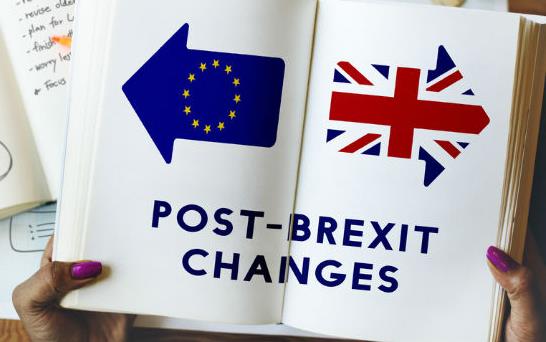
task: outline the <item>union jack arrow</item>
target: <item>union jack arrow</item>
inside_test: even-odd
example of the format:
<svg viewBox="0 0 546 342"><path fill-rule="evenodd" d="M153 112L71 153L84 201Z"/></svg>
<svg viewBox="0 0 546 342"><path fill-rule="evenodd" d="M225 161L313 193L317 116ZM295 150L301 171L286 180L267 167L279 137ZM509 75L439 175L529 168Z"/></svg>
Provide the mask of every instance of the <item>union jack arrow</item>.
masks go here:
<svg viewBox="0 0 546 342"><path fill-rule="evenodd" d="M456 159L469 144L465 139L470 135L478 135L489 125L490 119L482 106L451 101L458 100L462 97L471 97L475 95L472 89L463 88L463 76L444 47L439 46L436 69L428 71L425 88L420 90L421 70L416 68L397 67L394 74L389 66L373 64L366 67L362 73L350 63L345 61L339 62L335 69L334 83L346 85L343 91L332 91L330 121L389 126L387 156L408 159L412 158L414 147L414 137L416 130L459 133L459 137L464 139L430 139L449 158ZM365 155L381 155L381 140L385 134L367 130L364 134L342 146L339 152L348 153L356 153L361 151ZM418 146L418 159L425 162L424 185L428 187L445 169L440 160L443 156L435 156L426 143ZM381 88L383 83L394 82L394 96L378 95L376 90L366 94L367 89ZM449 96L449 101L424 100L420 98L420 92L439 93ZM327 135L327 143L339 140L348 130L329 129Z"/></svg>

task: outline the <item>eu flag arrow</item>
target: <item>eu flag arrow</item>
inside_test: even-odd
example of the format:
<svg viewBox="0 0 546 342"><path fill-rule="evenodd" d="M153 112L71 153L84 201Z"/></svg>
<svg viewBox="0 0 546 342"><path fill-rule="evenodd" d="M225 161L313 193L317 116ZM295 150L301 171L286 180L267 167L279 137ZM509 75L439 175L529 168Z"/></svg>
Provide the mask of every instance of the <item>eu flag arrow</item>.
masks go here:
<svg viewBox="0 0 546 342"><path fill-rule="evenodd" d="M124 84L123 91L167 164L172 161L174 139L184 139L262 147L272 147L276 142L285 66L283 59L276 58L209 51L191 50L187 48L189 25L185 24Z"/></svg>

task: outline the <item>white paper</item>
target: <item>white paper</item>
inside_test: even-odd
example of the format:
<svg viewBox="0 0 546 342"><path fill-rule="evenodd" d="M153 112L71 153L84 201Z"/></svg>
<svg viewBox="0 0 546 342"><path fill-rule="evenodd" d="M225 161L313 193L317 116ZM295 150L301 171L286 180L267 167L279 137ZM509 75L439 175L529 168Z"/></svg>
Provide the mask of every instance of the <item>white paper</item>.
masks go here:
<svg viewBox="0 0 546 342"><path fill-rule="evenodd" d="M190 320L178 319L164 317L146 316L139 316L134 324L139 327L185 330L209 332L216 332L238 334L252 334L263 335L286 336L320 337L325 339L325 336L296 329L282 324L268 325L251 325L229 324L202 322Z"/></svg>
<svg viewBox="0 0 546 342"><path fill-rule="evenodd" d="M0 212L0 217L5 217L23 206L31 207L47 200L50 196L35 146L34 140L26 118L24 109L4 43L0 35L0 158L0 209L4 212Z"/></svg>
<svg viewBox="0 0 546 342"><path fill-rule="evenodd" d="M296 211L310 216L313 242L292 242L292 256L298 260L306 256L312 259L311 270L322 260L333 259L344 264L339 269L331 267L324 272L325 276L337 271L348 276L341 286L331 288L320 285L311 271L309 285L299 285L293 276L287 287L283 322L304 329L331 335L374 340L402 341L483 341L488 340L493 283L485 262L485 253L488 246L495 244L497 236L517 46L519 17L505 14L435 8L322 1L319 5L319 11L306 124ZM375 64L391 66L389 80L394 80L397 66L431 70L435 68L439 45L445 45L464 78L449 96L422 91L427 77L421 75L419 99L483 105L491 121L480 135L464 137L472 140L467 149L454 161L439 155L447 170L427 188L423 185L424 163L416 159L419 146L426 144L432 133L416 130L411 159L387 157L389 126L375 127L383 136L381 157L363 156L361 150L351 154L338 152L344 145L326 144L327 128L343 129L354 133L353 142L369 125L329 121L330 100L334 89L389 96L394 96L394 82L382 82L382 74L367 72ZM376 86L361 86L360 90L332 82L336 63L348 60L367 75ZM317 220L320 215L336 218L338 225L335 236L338 245L317 244ZM354 227L364 235L350 240L363 241L363 247L342 247L344 219L361 219L365 227ZM384 226L388 223L396 224L389 236L393 251L386 250L383 245L367 248L376 235L371 225L372 219ZM362 272L373 277L360 282L371 286L370 290L352 290L353 262L373 264L373 270ZM381 292L378 287L387 285L380 275L380 268L390 264L398 269L390 275L397 279L398 288L392 293ZM438 227L440 232L430 235L429 252L421 253L422 235L414 230L415 225ZM406 252L399 251L402 224L409 224ZM457 96L471 87L476 95L467 99ZM452 135L434 131L435 139L451 139Z"/></svg>
<svg viewBox="0 0 546 342"><path fill-rule="evenodd" d="M64 144L68 83L68 74L71 57L70 49L53 43L52 37L72 35L71 29L74 18L73 14L74 0L5 0L0 3L0 24L6 43L28 119L34 136L37 148L51 194L49 199L56 199L58 189L60 185L61 165Z"/></svg>
<svg viewBox="0 0 546 342"><path fill-rule="evenodd" d="M247 0L219 1L163 1L159 11L156 2L120 0L117 4L109 46L104 47L109 53L107 79L101 93L104 102L100 114L100 127L93 172L93 185L84 230L85 243L80 255L65 255L68 248L58 247L63 258L99 259L112 269L111 277L74 295L78 308L127 311L203 320L253 324L276 323L280 321L284 284L242 280L256 255L264 255L269 262L271 274L277 280L282 256L288 253L287 230L289 215L292 210L301 138L315 9L315 1L270 0L258 2ZM282 58L285 64L284 83L277 139L272 149L176 139L171 165L166 163L122 91L123 84L185 23L189 23L188 48L195 49ZM190 234L178 227L176 213L186 204L198 204L207 209L211 222L216 208L231 208L235 213L230 217L236 229L229 237L213 235L214 223L210 222L201 233ZM211 272L216 251L223 251L226 261L231 261L234 253L241 253L239 281L231 281L226 270L221 278L191 276L182 269L181 258L191 248L204 248L212 254L201 263ZM253 241L245 238L246 218L239 215L240 210L264 210L267 215L257 226ZM173 214L162 220L159 229L151 228L154 199L172 203ZM265 223L282 223L283 231L266 230ZM154 25L142 25L148 20L153 21Z"/></svg>

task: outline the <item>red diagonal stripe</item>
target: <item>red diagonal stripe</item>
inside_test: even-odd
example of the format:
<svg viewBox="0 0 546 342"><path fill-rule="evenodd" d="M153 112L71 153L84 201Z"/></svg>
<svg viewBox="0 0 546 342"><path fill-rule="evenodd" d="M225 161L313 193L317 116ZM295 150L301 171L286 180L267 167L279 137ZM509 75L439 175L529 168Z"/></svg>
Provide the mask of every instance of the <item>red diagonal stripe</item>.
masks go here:
<svg viewBox="0 0 546 342"><path fill-rule="evenodd" d="M435 142L447 152L451 157L455 159L456 158L460 155L461 152L450 142L448 141L439 140L435 140Z"/></svg>
<svg viewBox="0 0 546 342"><path fill-rule="evenodd" d="M357 151L365 146L378 139L381 135L379 134L374 134L370 133L363 136L354 142L352 143L340 150L340 152L349 153L353 153Z"/></svg>
<svg viewBox="0 0 546 342"><path fill-rule="evenodd" d="M345 72L359 84L364 85L373 85L370 81L355 68L348 62L343 61L338 63L338 66L342 68Z"/></svg>
<svg viewBox="0 0 546 342"><path fill-rule="evenodd" d="M450 86L455 83L462 79L463 77L459 70L449 76L440 81L433 85L427 88L427 91L435 92L439 92Z"/></svg>

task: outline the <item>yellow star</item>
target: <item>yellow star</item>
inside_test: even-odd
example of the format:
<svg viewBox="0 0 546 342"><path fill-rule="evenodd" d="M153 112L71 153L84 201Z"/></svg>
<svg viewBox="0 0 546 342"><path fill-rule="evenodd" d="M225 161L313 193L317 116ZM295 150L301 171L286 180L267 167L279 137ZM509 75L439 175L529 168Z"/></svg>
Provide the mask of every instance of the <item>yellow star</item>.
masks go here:
<svg viewBox="0 0 546 342"><path fill-rule="evenodd" d="M206 64L207 63L201 63L199 69L203 72L207 69Z"/></svg>
<svg viewBox="0 0 546 342"><path fill-rule="evenodd" d="M228 65L227 65L224 71L228 74L232 72L232 67Z"/></svg>
<svg viewBox="0 0 546 342"><path fill-rule="evenodd" d="M199 120L194 119L192 125L194 128L200 127L199 126Z"/></svg>
<svg viewBox="0 0 546 342"><path fill-rule="evenodd" d="M241 96L238 94L236 94L233 100L234 100L237 105L240 101L241 103Z"/></svg>
<svg viewBox="0 0 546 342"><path fill-rule="evenodd" d="M204 131L207 135L208 134L211 132L211 125L206 125L204 129Z"/></svg>
<svg viewBox="0 0 546 342"><path fill-rule="evenodd" d="M234 78L233 83L234 86L236 87L240 85L240 79L238 78Z"/></svg>
<svg viewBox="0 0 546 342"><path fill-rule="evenodd" d="M185 106L184 113L187 115L191 113L191 106Z"/></svg>
<svg viewBox="0 0 546 342"><path fill-rule="evenodd" d="M213 63L212 64L214 68L216 68L220 66L219 60L213 60Z"/></svg>
<svg viewBox="0 0 546 342"><path fill-rule="evenodd" d="M221 132L225 127L225 126L224 122L219 122L218 126L217 127Z"/></svg>
<svg viewBox="0 0 546 342"><path fill-rule="evenodd" d="M190 98L190 91L186 89L184 89L183 94L183 95L186 100L189 96Z"/></svg>
<svg viewBox="0 0 546 342"><path fill-rule="evenodd" d="M192 82L196 80L195 75L191 73L190 72L188 79L191 83Z"/></svg>
<svg viewBox="0 0 546 342"><path fill-rule="evenodd" d="M232 120L233 119L236 117L236 111L232 110L231 110L229 114L229 116Z"/></svg>

